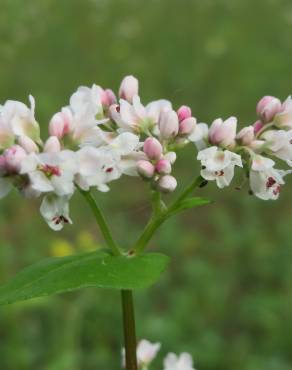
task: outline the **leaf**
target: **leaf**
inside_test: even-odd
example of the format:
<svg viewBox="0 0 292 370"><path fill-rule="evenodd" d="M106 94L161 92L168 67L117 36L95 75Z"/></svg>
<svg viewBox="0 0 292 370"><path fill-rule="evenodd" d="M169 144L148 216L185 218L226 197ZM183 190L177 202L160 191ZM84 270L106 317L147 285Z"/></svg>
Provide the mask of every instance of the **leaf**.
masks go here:
<svg viewBox="0 0 292 370"><path fill-rule="evenodd" d="M145 254L133 257L121 256L116 257L101 251L66 257L55 257L45 259L23 270L14 277L11 281L0 287L0 305L6 304L49 295L66 292L87 287L94 287L118 289L133 289L144 288L156 282L159 278L161 274L166 268L170 258L162 254L154 253Z"/></svg>
<svg viewBox="0 0 292 370"><path fill-rule="evenodd" d="M181 201L170 213L171 216L188 209L205 205L212 203L212 201L208 199L199 197L191 197L193 198L188 198Z"/></svg>

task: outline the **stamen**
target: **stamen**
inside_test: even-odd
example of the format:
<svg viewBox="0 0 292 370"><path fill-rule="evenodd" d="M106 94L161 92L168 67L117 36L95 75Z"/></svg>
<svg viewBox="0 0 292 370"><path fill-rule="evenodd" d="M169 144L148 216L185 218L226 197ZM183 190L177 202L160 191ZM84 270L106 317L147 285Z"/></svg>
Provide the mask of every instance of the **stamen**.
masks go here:
<svg viewBox="0 0 292 370"><path fill-rule="evenodd" d="M273 177L269 177L266 183L266 187L269 188L270 188L277 183L275 179Z"/></svg>
<svg viewBox="0 0 292 370"><path fill-rule="evenodd" d="M224 175L224 171L222 170L220 171L215 171L214 174L215 172L215 176L219 176L220 177Z"/></svg>
<svg viewBox="0 0 292 370"><path fill-rule="evenodd" d="M60 167L48 165L46 164L41 167L41 171L42 171L49 177L54 175L55 176L61 176L61 172L59 168Z"/></svg>

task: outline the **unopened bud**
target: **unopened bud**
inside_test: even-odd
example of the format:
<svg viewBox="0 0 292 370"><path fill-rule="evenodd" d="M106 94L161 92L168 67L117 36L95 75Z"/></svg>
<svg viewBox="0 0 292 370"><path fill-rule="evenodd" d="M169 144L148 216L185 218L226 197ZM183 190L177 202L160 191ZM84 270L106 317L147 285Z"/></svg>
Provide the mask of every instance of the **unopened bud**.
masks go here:
<svg viewBox="0 0 292 370"><path fill-rule="evenodd" d="M177 110L177 114L178 116L179 122L181 122L186 119L191 117L192 116L192 112L190 107L183 105Z"/></svg>
<svg viewBox="0 0 292 370"><path fill-rule="evenodd" d="M177 155L176 154L175 152L168 152L162 157L165 159L171 163L169 164L174 164L176 160Z"/></svg>
<svg viewBox="0 0 292 370"><path fill-rule="evenodd" d="M139 174L140 175L145 178L151 178L153 177L155 168L154 167L149 161L143 160L141 160L137 162L137 170Z"/></svg>
<svg viewBox="0 0 292 370"><path fill-rule="evenodd" d="M44 146L44 152L51 153L56 153L60 151L61 150L61 146L59 140L56 136L52 136L48 138Z"/></svg>
<svg viewBox="0 0 292 370"><path fill-rule="evenodd" d="M158 182L158 187L161 192L167 193L172 192L176 189L177 185L177 181L176 180L173 176L168 175L164 175L166 176L161 177Z"/></svg>
<svg viewBox="0 0 292 370"><path fill-rule="evenodd" d="M133 76L126 76L122 81L120 86L119 93L120 98L124 99L131 103L135 95L138 95L139 84L137 79Z"/></svg>
<svg viewBox="0 0 292 370"><path fill-rule="evenodd" d="M264 127L264 123L261 121L260 120L256 121L253 125L255 135L256 134Z"/></svg>
<svg viewBox="0 0 292 370"><path fill-rule="evenodd" d="M103 106L109 106L116 103L117 101L117 99L114 93L111 89L105 89L107 90L103 90L101 94L101 101Z"/></svg>
<svg viewBox="0 0 292 370"><path fill-rule="evenodd" d="M52 118L49 124L49 132L50 136L55 136L59 138L60 139L70 132L72 126L72 122L73 118L71 110L68 108L63 108L61 112L56 113Z"/></svg>
<svg viewBox="0 0 292 370"><path fill-rule="evenodd" d="M276 114L281 111L282 107L281 101L277 98L272 96L264 96L258 103L256 109L256 111L259 117L266 123L271 122Z"/></svg>
<svg viewBox="0 0 292 370"><path fill-rule="evenodd" d="M178 133L179 128L179 124L178 117L175 111L171 110L167 111L162 112L160 117L159 124L160 135L162 139L170 139L175 137Z"/></svg>
<svg viewBox="0 0 292 370"><path fill-rule="evenodd" d="M180 122L179 129L179 133L182 135L188 135L193 132L196 126L196 119L193 117L189 117Z"/></svg>
<svg viewBox="0 0 292 370"><path fill-rule="evenodd" d="M39 149L37 145L32 139L27 136L20 136L17 141L20 146L28 153L37 152L39 151Z"/></svg>
<svg viewBox="0 0 292 370"><path fill-rule="evenodd" d="M165 159L160 159L157 163L155 167L156 171L160 174L170 174L171 172L171 165L169 161Z"/></svg>
<svg viewBox="0 0 292 370"><path fill-rule="evenodd" d="M159 160L162 154L162 149L163 149L161 144L156 138L150 137L146 139L144 143L143 149L148 158L152 160Z"/></svg>
<svg viewBox="0 0 292 370"><path fill-rule="evenodd" d="M237 119L235 117L231 117L224 121L220 118L214 120L209 130L209 142L214 145L218 145L220 146L227 147L233 144L236 136Z"/></svg>
<svg viewBox="0 0 292 370"><path fill-rule="evenodd" d="M250 145L253 140L255 139L254 128L253 126L247 126L249 127L245 127L241 130L239 132L236 137L237 140L243 145Z"/></svg>
<svg viewBox="0 0 292 370"><path fill-rule="evenodd" d="M23 148L18 145L14 145L8 149L5 150L4 155L6 161L5 166L6 164L6 169L8 173L17 173L20 171L21 165L22 160L27 156L27 154Z"/></svg>

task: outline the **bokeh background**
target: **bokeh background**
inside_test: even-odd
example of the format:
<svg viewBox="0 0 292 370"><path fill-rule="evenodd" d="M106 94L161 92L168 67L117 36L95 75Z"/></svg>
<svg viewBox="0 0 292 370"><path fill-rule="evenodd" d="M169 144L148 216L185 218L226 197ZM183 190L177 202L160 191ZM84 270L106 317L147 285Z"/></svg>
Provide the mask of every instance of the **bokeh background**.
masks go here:
<svg viewBox="0 0 292 370"><path fill-rule="evenodd" d="M290 0L25 0L0 0L0 102L9 98L25 101L31 92L37 100L37 117L45 132L48 121L54 112L67 103L70 95L80 85L90 85L94 82L117 89L122 76L132 73L140 79L143 102L160 97L171 99L175 105L189 104L200 121L209 122L219 116L237 115L241 124L251 124L255 119L255 103L263 94L271 94L284 98L292 92L291 66L292 52L292 4ZM162 251L173 258L170 268L157 286L136 293L138 337L162 342L161 354L153 365L153 370L162 370L161 359L166 352L191 351L198 370L292 370L292 228L291 209L292 182L290 178L278 202L263 202L248 195L247 190L235 191L236 180L229 189L218 191L212 183L199 192L216 200L213 205L187 213L165 224L151 244L151 249ZM120 349L122 334L118 292L89 289L84 291L42 299L0 308L0 370L114 370L120 368ZM51 232L38 214L39 204L28 202L15 193L0 202L0 282L5 281L23 267L47 256L75 253L103 246L103 242L86 205L77 195L71 209L74 225L59 233ZM147 186L137 179L126 178L112 185L110 194L98 194L99 201L105 210L116 236L124 246L131 244L143 226L149 213ZM188 148L175 168L181 185L193 178L197 171L194 148Z"/></svg>

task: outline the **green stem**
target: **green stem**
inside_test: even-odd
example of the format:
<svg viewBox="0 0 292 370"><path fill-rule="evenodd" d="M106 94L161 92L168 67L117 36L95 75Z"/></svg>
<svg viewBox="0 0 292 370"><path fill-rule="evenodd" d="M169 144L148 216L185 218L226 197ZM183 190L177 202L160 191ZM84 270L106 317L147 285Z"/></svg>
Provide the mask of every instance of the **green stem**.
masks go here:
<svg viewBox="0 0 292 370"><path fill-rule="evenodd" d="M136 341L135 320L133 299L133 295L131 290L122 290L121 292L122 302L123 318L124 332L125 350L126 366L126 370L136 370L138 369L136 353L136 345L137 347Z"/></svg>
<svg viewBox="0 0 292 370"><path fill-rule="evenodd" d="M185 199L193 190L201 184L204 179L200 176L199 176L187 186L182 193L173 203L166 211L161 210L158 214L154 208L152 216L144 229L144 230L138 239L133 249L134 253L137 254L141 253L143 251L155 232L162 223L169 217L171 213L181 201Z"/></svg>
<svg viewBox="0 0 292 370"><path fill-rule="evenodd" d="M91 191L84 191L80 189L81 194L83 195L90 207L100 228L101 231L106 242L108 247L112 250L113 254L117 256L121 255L122 253L120 249L114 240L111 234L111 232L102 213L97 204L95 199L90 192Z"/></svg>
<svg viewBox="0 0 292 370"><path fill-rule="evenodd" d="M169 208L168 210L169 212L171 211L183 200L194 191L194 189L198 187L204 180L201 176L199 176L193 180L184 190L181 195L177 198Z"/></svg>
<svg viewBox="0 0 292 370"><path fill-rule="evenodd" d="M126 370L138 370L136 354L136 338L135 323L134 308L132 290L121 290L121 294L123 317L123 322L125 343L126 361ZM83 195L90 207L100 228L107 245L111 248L114 255L119 256L123 254L112 237L111 232L101 211L98 206L94 198L90 192L86 192L79 189L82 195Z"/></svg>

